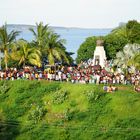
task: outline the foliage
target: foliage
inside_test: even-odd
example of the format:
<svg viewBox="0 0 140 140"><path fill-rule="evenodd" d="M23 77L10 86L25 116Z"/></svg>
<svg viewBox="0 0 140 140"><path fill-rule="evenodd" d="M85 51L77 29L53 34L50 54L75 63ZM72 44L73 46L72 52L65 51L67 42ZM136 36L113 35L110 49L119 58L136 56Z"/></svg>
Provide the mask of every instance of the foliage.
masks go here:
<svg viewBox="0 0 140 140"><path fill-rule="evenodd" d="M89 37L81 44L79 50L78 48L77 55L76 62L79 63L82 61L88 60L88 59L93 57L94 51L95 50L97 37L93 36L94 37Z"/></svg>
<svg viewBox="0 0 140 140"><path fill-rule="evenodd" d="M68 92L67 91L63 91L60 90L56 91L53 95L52 103L53 102L55 104L62 104L68 97Z"/></svg>
<svg viewBox="0 0 140 140"><path fill-rule="evenodd" d="M128 117L124 120L120 119L116 121L113 127L109 129L109 131L107 133L108 138L113 137L111 136L115 135L116 139L125 139L129 140L134 139L138 139L140 138L140 134L139 129L140 128L138 124L140 123L140 120L135 118ZM118 129L115 129L116 128Z"/></svg>
<svg viewBox="0 0 140 140"><path fill-rule="evenodd" d="M33 34L35 38L35 40L33 40L33 42L34 46L35 46L43 52L44 45L44 41L52 31L50 27L49 27L47 23L47 25L43 25L43 23L42 22L38 23L40 24L36 23L37 31L33 28L28 29L33 33Z"/></svg>
<svg viewBox="0 0 140 140"><path fill-rule="evenodd" d="M62 83L42 81L30 81L19 80L15 81L6 81L10 88L5 94L0 94L0 119L1 123L0 128L0 138L23 140L27 139L32 140L42 140L47 139L51 140L64 139L71 139L69 140L77 139L81 140L102 139L107 139L111 140L115 138L116 140L125 139L129 140L136 139L140 139L139 126L139 121L140 112L139 108L140 104L140 94L134 93L133 86L121 85L117 85L118 91L114 92L113 94L109 93L105 93L103 90L103 85L85 84L85 85L66 83ZM68 93L67 98L62 103L56 104L52 102L55 94L60 93L58 99L65 90ZM3 81L0 81L0 85L3 85ZM45 103L46 99L49 102Z"/></svg>
<svg viewBox="0 0 140 140"><path fill-rule="evenodd" d="M91 103L97 101L100 97L104 95L104 93L100 91L92 90L90 91L84 91L84 93L87 97L88 101Z"/></svg>
<svg viewBox="0 0 140 140"><path fill-rule="evenodd" d="M5 94L7 91L8 93L8 91L10 88L10 86L7 81L2 81L0 84L0 94Z"/></svg>
<svg viewBox="0 0 140 140"><path fill-rule="evenodd" d="M8 65L9 54L9 50L12 44L15 40L16 38L19 34L19 33L20 32L16 31L13 30L9 33L8 34L7 27L8 26L4 25L0 28L0 49L4 54L4 60L6 70L8 67L7 65Z"/></svg>
<svg viewBox="0 0 140 140"><path fill-rule="evenodd" d="M4 54L4 59L2 64L5 64L5 68L16 66L14 67L20 67L26 64L27 65L35 65L39 67L44 63L48 63L52 65L53 65L57 62L59 62L63 64L68 64L73 63L73 60L71 56L74 53L68 52L67 52L65 47L64 45L66 41L65 40L60 38L60 35L57 34L53 32L53 30L47 25L43 25L42 21L38 24L36 24L37 30L36 30L33 28L29 29L33 34L35 38L36 39L31 42L28 42L22 39L20 39L17 41L16 42L16 37L18 36L20 32L16 31L11 31L9 34L7 31L7 27L5 24L4 26L0 28L0 49Z"/></svg>
<svg viewBox="0 0 140 140"><path fill-rule="evenodd" d="M40 82L36 81L32 82L28 81L28 82L21 81L15 81L15 85L16 83L16 82L20 85L19 86L15 86L15 88L11 88L15 90L13 92L10 87L6 94L7 95L6 97L1 95L0 98L2 103L5 99L5 97L8 101L10 95L14 97L10 100L11 103L3 107L4 111L6 114L7 119L8 119L12 120L22 116L28 111L31 109L33 103L33 105L43 106L43 102L41 98L44 95L56 90L60 86L57 84L48 84L48 86L44 85L40 85Z"/></svg>
<svg viewBox="0 0 140 140"><path fill-rule="evenodd" d="M101 37L104 41L104 45L108 61L109 60L114 59L116 57L116 53L123 50L124 46L127 44L140 44L140 23L134 20L130 21L128 21L128 23L124 25L118 27L114 29L107 35L103 37ZM88 60L88 59L93 57L94 52L96 45L96 40L100 37L94 37L94 36L86 39L80 46L77 52L77 60L76 58L77 63L80 63L82 61Z"/></svg>
<svg viewBox="0 0 140 140"><path fill-rule="evenodd" d="M45 106L36 106L30 113L28 117L30 119L28 120L33 120L35 124L38 123L47 112L47 110L43 107Z"/></svg>
<svg viewBox="0 0 140 140"><path fill-rule="evenodd" d="M33 34L35 36L35 40L33 41L33 45L41 51L42 55L42 59L43 61L46 57L49 64L53 65L56 63L54 62L59 62L63 61L67 63L69 63L69 59L70 61L71 59L70 55L66 52L66 48L64 46L65 41L64 39L60 39L60 35L57 34L53 32L51 28L47 25L43 25L42 21L41 23L37 24L36 23L37 29L37 33L32 27L30 30Z"/></svg>
<svg viewBox="0 0 140 140"><path fill-rule="evenodd" d="M128 21L128 23L124 25L118 27L112 30L112 31L109 35L105 36L105 49L107 54L107 58L110 59L114 59L116 55L116 54L118 51L122 51L125 45L128 44L140 44L140 23L136 22L138 21L133 20L132 21Z"/></svg>
<svg viewBox="0 0 140 140"><path fill-rule="evenodd" d="M63 45L65 41L66 40L60 39L60 36L59 35L55 33L51 33L48 38L48 40L46 40L45 45L44 51L46 52L49 63L49 64L54 65L56 61L61 62L63 59L63 62L67 62L65 63L69 64L69 61L67 57L68 54L66 54L65 47Z"/></svg>
<svg viewBox="0 0 140 140"><path fill-rule="evenodd" d="M127 42L126 38L121 36L116 33L113 32L108 35L104 37L104 42L105 40L104 45L107 57L108 60L113 59L116 57L116 53L119 51L123 50L123 48L126 44Z"/></svg>
<svg viewBox="0 0 140 140"><path fill-rule="evenodd" d="M25 64L28 65L26 64L30 65L34 65L40 67L41 67L41 58L40 60L41 54L39 50L32 47L31 46L29 43L23 40L19 40L17 43L17 44L16 48L13 48L11 55L12 59L16 61L17 61L19 66L21 65L25 66Z"/></svg>
<svg viewBox="0 0 140 140"><path fill-rule="evenodd" d="M10 122L5 120L3 121L2 122L0 118L0 139L3 140L10 140L8 139L14 140L19 133L19 123L16 121L14 121Z"/></svg>
<svg viewBox="0 0 140 140"><path fill-rule="evenodd" d="M65 110L64 115L64 119L65 121L69 121L72 120L73 115L74 117L74 113L75 112L71 111L69 108Z"/></svg>
<svg viewBox="0 0 140 140"><path fill-rule="evenodd" d="M119 67L124 70L128 70L129 67L135 66L133 62L135 62L132 60L136 58L134 58L137 53L140 53L140 45L136 44L130 44L126 45L123 49L123 51L118 52L116 55L116 59L114 61L114 66L115 64L118 68ZM137 61L136 62L137 64Z"/></svg>
<svg viewBox="0 0 140 140"><path fill-rule="evenodd" d="M140 23L135 20L130 20L132 21L128 21L127 25L126 23L126 28L128 36L128 40L129 42L127 43L132 43L130 44L136 43L140 44Z"/></svg>
<svg viewBox="0 0 140 140"><path fill-rule="evenodd" d="M72 107L76 107L77 103L75 100L72 100L70 103L71 108Z"/></svg>
<svg viewBox="0 0 140 140"><path fill-rule="evenodd" d="M136 70L140 70L140 52L136 52L136 53L129 61L129 66L134 66Z"/></svg>

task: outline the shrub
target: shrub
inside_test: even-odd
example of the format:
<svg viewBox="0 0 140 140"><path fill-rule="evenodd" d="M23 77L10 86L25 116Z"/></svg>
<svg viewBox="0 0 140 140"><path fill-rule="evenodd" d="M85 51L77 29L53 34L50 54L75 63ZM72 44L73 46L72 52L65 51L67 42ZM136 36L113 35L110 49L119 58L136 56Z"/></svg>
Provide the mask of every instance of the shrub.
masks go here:
<svg viewBox="0 0 140 140"><path fill-rule="evenodd" d="M77 114L74 115L74 119L80 121L84 121L82 120L86 119L87 115L87 112L80 112L79 111L75 112Z"/></svg>
<svg viewBox="0 0 140 140"><path fill-rule="evenodd" d="M84 94L86 95L87 99L89 102L93 102L97 101L100 97L104 95L104 93L100 91L92 90L90 91L85 91Z"/></svg>
<svg viewBox="0 0 140 140"><path fill-rule="evenodd" d="M6 120L0 123L0 140L12 140L16 139L16 136L19 135L19 122L17 121L6 121Z"/></svg>
<svg viewBox="0 0 140 140"><path fill-rule="evenodd" d="M3 109L5 114L7 118L7 119L12 120L18 119L17 118L22 116L23 115L24 115L27 110L27 108L19 105L15 103L16 104L12 104L9 106L4 106Z"/></svg>
<svg viewBox="0 0 140 140"><path fill-rule="evenodd" d="M68 92L63 90L64 91L61 90L59 90L55 92L53 96L52 102L55 104L62 104L68 97Z"/></svg>
<svg viewBox="0 0 140 140"><path fill-rule="evenodd" d="M75 107L77 104L75 100L72 100L70 103L71 108L72 107Z"/></svg>
<svg viewBox="0 0 140 140"><path fill-rule="evenodd" d="M70 135L69 130L68 128L61 130L59 134L59 137L60 135L61 139L58 140L69 140L70 139Z"/></svg>
<svg viewBox="0 0 140 140"><path fill-rule="evenodd" d="M34 108L30 113L28 117L29 120L33 120L35 122L33 123L38 123L47 112L47 109L43 108L45 107L38 106L36 108L35 106L35 110Z"/></svg>
<svg viewBox="0 0 140 140"><path fill-rule="evenodd" d="M17 89L17 93L24 93L25 89L25 87L20 87Z"/></svg>
<svg viewBox="0 0 140 140"><path fill-rule="evenodd" d="M42 85L40 83L39 81L34 81L27 86L27 90L32 90Z"/></svg>
<svg viewBox="0 0 140 140"><path fill-rule="evenodd" d="M0 102L6 101L4 100L10 95L6 94L1 94L0 97Z"/></svg>
<svg viewBox="0 0 140 140"><path fill-rule="evenodd" d="M70 109L66 109L68 110L65 110L64 115L64 119L65 121L69 121L72 120L73 116L74 116L74 112L70 111Z"/></svg>
<svg viewBox="0 0 140 140"><path fill-rule="evenodd" d="M7 92L9 92L7 91L11 88L10 87L7 81L2 81L0 85L0 93L3 94Z"/></svg>
<svg viewBox="0 0 140 140"><path fill-rule="evenodd" d="M114 138L115 135L116 137L116 139L120 139L133 140L135 139L136 140L140 139L140 124L139 126L140 122L140 119L132 118L127 118L123 119L118 119L114 125L110 128L106 134L106 136Z"/></svg>

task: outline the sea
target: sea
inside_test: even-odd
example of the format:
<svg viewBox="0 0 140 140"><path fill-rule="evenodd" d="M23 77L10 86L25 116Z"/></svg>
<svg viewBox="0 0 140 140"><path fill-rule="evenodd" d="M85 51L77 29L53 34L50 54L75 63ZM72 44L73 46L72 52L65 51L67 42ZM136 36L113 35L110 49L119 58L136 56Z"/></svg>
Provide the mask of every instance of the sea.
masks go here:
<svg viewBox="0 0 140 140"><path fill-rule="evenodd" d="M61 38L66 40L66 42L65 46L67 51L69 52L73 52L75 54L71 56L75 59L77 55L77 51L82 43L86 40L86 38L93 36L104 36L110 33L112 29L108 28L109 29L97 29L81 28L75 28L59 27L53 27L51 28L55 31L54 32L59 34ZM17 25L11 24L13 25L7 25L8 31L9 33L12 30L21 31L21 32L17 39L22 38L28 41L32 41L34 38L33 34L29 30L29 28L33 28L36 29L36 27L31 25Z"/></svg>

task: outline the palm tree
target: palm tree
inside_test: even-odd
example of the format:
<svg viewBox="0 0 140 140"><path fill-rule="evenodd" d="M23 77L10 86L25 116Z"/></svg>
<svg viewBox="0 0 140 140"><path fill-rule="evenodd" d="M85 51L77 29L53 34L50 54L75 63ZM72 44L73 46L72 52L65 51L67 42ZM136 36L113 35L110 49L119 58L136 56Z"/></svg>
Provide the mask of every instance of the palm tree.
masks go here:
<svg viewBox="0 0 140 140"><path fill-rule="evenodd" d="M37 24L36 23L37 29L37 31L35 31L32 27L30 30L33 34L35 38L35 41L33 42L34 46L35 46L41 51L42 55L42 61L44 58L48 58L47 59L49 63L49 64L54 65L55 61L60 61L60 62L64 60L65 62L69 63L69 61L66 54L65 48L63 44L65 43L65 40L64 39L60 39L60 36L52 31L51 28L50 29L48 25L43 25L42 21L41 23Z"/></svg>
<svg viewBox="0 0 140 140"><path fill-rule="evenodd" d="M27 42L23 40L19 40L17 43L17 47L13 48L11 55L11 58L14 60L18 61L18 65L21 66L21 65L25 66L26 64L29 65L27 64L35 65L39 67L41 67L41 58L40 60L41 55L40 51L37 49L33 47L31 47L31 45Z"/></svg>
<svg viewBox="0 0 140 140"><path fill-rule="evenodd" d="M69 64L69 59L67 58L67 54L65 50L65 47L62 45L66 42L65 41L64 39L60 39L60 36L59 35L55 33L51 33L49 36L48 41L47 39L46 44L44 48L44 53L48 54L47 55L48 61L50 65L54 65L56 61L59 62L57 61L61 62L63 61Z"/></svg>
<svg viewBox="0 0 140 140"><path fill-rule="evenodd" d="M47 25L43 25L43 23L41 22L38 24L37 22L36 25L37 29L36 30L33 28L28 29L33 33L33 34L35 38L35 40L33 42L36 47L38 47L38 50L39 48L41 52L42 50L42 49L44 46L44 39L46 39L49 34L50 34L51 30L48 25L47 23Z"/></svg>
<svg viewBox="0 0 140 140"><path fill-rule="evenodd" d="M140 45L136 44L129 44L125 46L123 50L123 51L118 52L116 55L116 59L114 61L114 65L123 69L126 70L130 67L132 67L131 63L132 65L132 59L133 61L135 57L134 56L138 53L140 53Z"/></svg>
<svg viewBox="0 0 140 140"><path fill-rule="evenodd" d="M4 24L0 29L0 49L4 54L5 69L9 68L8 67L7 65L8 63L9 53L9 49L11 45L15 40L17 36L18 36L20 32L12 30L10 33L8 33L7 28L6 24L5 26Z"/></svg>
<svg viewBox="0 0 140 140"><path fill-rule="evenodd" d="M140 70L140 52L136 53L132 58L132 59L129 60L129 66L133 66L138 70Z"/></svg>

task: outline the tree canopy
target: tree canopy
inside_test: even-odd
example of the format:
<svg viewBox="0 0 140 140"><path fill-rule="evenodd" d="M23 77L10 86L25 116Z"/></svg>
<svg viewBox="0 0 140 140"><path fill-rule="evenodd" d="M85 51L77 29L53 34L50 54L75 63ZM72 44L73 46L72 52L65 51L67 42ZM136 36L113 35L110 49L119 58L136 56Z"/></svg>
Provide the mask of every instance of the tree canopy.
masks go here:
<svg viewBox="0 0 140 140"><path fill-rule="evenodd" d="M138 44L127 44L123 49L122 51L117 52L116 57L116 59L114 59L114 66L116 66L122 69L122 70L127 72L128 70L128 68L135 69L139 69L140 67L140 62L139 64L140 60L140 45Z"/></svg>
<svg viewBox="0 0 140 140"><path fill-rule="evenodd" d="M88 60L88 59L93 57L94 51L95 50L97 37L93 36L94 37L90 37L85 40L80 46L80 47L77 52L77 55L76 62L79 63L82 61Z"/></svg>
<svg viewBox="0 0 140 140"><path fill-rule="evenodd" d="M66 41L65 40L60 38L60 35L59 35L52 30L48 25L43 25L43 23L38 23L40 24L36 24L37 30L36 32L32 27L30 30L33 34L35 38L36 39L32 41L34 42L32 42L35 47L39 49L41 53L42 61L47 60L49 64L54 65L56 61L57 62L60 62L69 64L72 60L68 52L66 52L66 49L64 45Z"/></svg>
<svg viewBox="0 0 140 140"><path fill-rule="evenodd" d="M67 53L65 46L64 46L66 41L65 40L60 38L60 35L59 35L52 30L53 29L48 26L50 25L43 25L42 21L38 24L36 24L36 29L32 28L28 29L33 33L35 39L30 42L29 42L25 40L20 40L22 39L16 40L16 38L20 32L16 31L12 31L8 33L7 28L7 26L5 25L0 28L0 50L4 53L4 57L5 69L9 68L8 67L8 66L12 66L21 67L27 65L32 65L40 67L45 63L48 64L53 65L57 62L59 62L62 64L68 64L73 63L73 60L71 56L74 53L68 52Z"/></svg>
<svg viewBox="0 0 140 140"><path fill-rule="evenodd" d="M115 58L116 57L116 53L123 50L124 46L129 43L129 44L133 44L135 43L140 44L140 23L135 20L130 20L132 21L128 21L128 23L120 26L114 29L107 35L101 38L104 40L104 46L106 51L107 59L110 60ZM77 52L77 57L76 59L77 63L80 63L80 61L84 61L89 59L92 58L93 58L94 52L96 45L96 40L100 37L96 37L95 36L91 37L88 37L80 46Z"/></svg>
<svg viewBox="0 0 140 140"><path fill-rule="evenodd" d="M7 25L3 25L0 29L0 50L4 53L4 57L5 69L9 68L8 67L9 52L9 50L13 42L14 43L16 39L16 38L19 34L20 32L12 30L9 34L7 30Z"/></svg>

